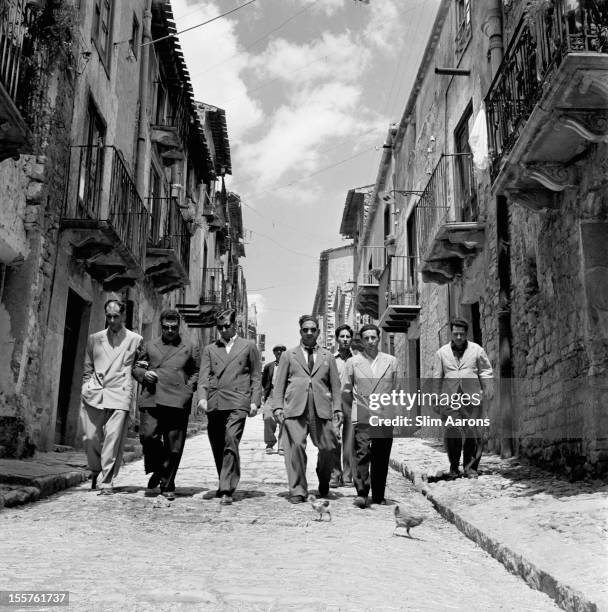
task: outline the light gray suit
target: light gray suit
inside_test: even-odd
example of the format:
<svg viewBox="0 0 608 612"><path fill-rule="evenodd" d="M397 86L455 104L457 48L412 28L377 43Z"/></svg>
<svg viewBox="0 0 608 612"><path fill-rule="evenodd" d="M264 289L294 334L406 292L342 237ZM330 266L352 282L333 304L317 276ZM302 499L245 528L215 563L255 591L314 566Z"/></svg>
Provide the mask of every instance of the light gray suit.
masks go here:
<svg viewBox="0 0 608 612"><path fill-rule="evenodd" d="M100 331L89 336L87 344L81 393L81 423L83 431L83 441L90 471L96 476L101 473L100 488L111 487L122 462L122 450L127 431L128 417L134 390L134 382L132 376L132 368L143 346L142 336L124 328L116 335L113 347L108 335L109 330Z"/></svg>

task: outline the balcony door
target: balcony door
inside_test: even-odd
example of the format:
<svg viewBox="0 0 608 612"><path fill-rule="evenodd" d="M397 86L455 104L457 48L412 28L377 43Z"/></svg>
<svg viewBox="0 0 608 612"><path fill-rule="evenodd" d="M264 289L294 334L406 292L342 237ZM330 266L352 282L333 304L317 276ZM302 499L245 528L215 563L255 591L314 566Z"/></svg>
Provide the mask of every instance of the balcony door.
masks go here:
<svg viewBox="0 0 608 612"><path fill-rule="evenodd" d="M85 131L84 146L80 148L80 162L78 188L78 204L83 217L98 218L102 183L104 142L106 129L104 122L91 102L87 112Z"/></svg>
<svg viewBox="0 0 608 612"><path fill-rule="evenodd" d="M472 116L472 107L470 103L465 112L454 133L455 139L455 181L457 209L457 221L477 221L478 215L478 205L474 179L472 160L472 155L469 143L469 123Z"/></svg>

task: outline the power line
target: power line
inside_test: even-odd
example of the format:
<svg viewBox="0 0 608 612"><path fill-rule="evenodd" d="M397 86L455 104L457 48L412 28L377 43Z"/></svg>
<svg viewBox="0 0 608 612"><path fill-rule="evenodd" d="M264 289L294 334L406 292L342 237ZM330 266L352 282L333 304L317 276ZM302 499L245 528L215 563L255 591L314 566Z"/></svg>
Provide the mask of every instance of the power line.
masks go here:
<svg viewBox="0 0 608 612"><path fill-rule="evenodd" d="M247 231L265 238L269 240L279 247L294 254L309 258L314 260L318 260L318 257L312 256L308 254L297 251L283 245L275 240L271 237L267 235L260 232L254 230L248 229Z"/></svg>
<svg viewBox="0 0 608 612"><path fill-rule="evenodd" d="M169 34L165 36L143 43L138 46L142 47L148 45L153 44L166 39L176 37L182 34L205 25L214 21L237 11L257 1L255 0L249 0L249 1L231 10L203 22L187 28L178 32Z"/></svg>

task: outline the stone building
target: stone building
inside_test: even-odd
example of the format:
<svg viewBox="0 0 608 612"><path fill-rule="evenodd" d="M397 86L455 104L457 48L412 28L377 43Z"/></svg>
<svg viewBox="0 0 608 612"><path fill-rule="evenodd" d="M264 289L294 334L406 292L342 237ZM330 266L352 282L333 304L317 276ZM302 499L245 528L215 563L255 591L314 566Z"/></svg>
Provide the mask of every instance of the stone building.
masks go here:
<svg viewBox="0 0 608 612"><path fill-rule="evenodd" d="M79 396L86 337L104 326L103 304L109 297L119 297L127 303L127 325L149 339L159 336L159 314L163 308L176 307L183 311L188 339L205 343L212 337L213 315L216 309L237 304L246 329L245 281L237 259L243 255L239 196L227 197L223 177L232 172L224 111L213 106L197 104L177 37L170 3L156 0L97 0L79 3L52 1L35 3L10 0L22 12L40 5L25 24L22 46L38 60L23 65L45 70L22 107L24 112L42 102L43 110L23 118L27 133L19 161L5 160L0 165L2 231L2 284L0 318L8 359L0 360L0 417L4 426L0 455L19 456L36 449L49 450L54 443L79 445ZM57 51L44 57L45 44L52 34ZM3 46L11 27L2 20ZM11 430L20 431L15 443L7 444ZM1 13L0 20L15 19L17 15ZM28 137L37 147L28 155ZM22 68L16 74L22 79L28 76ZM216 277L208 271L222 270Z"/></svg>
<svg viewBox="0 0 608 612"><path fill-rule="evenodd" d="M353 245L348 245L323 251L320 256L318 285L312 311L312 315L318 319L320 331L318 342L322 346L333 349L335 342L335 329L342 324L347 324L354 328L355 322L352 294L353 290Z"/></svg>
<svg viewBox="0 0 608 612"><path fill-rule="evenodd" d="M503 454L520 453L577 477L605 472L608 465L608 439L605 410L608 356L608 266L605 115L608 110L608 47L605 37L608 20L607 4L562 0L548 2L445 0L440 5L416 79L399 123L390 129L356 250L369 256L357 258L357 308L379 322L388 335L405 373L411 378L430 376L433 353L449 339L449 319L459 316L470 321L470 338L486 347L501 390L490 408L493 448Z"/></svg>

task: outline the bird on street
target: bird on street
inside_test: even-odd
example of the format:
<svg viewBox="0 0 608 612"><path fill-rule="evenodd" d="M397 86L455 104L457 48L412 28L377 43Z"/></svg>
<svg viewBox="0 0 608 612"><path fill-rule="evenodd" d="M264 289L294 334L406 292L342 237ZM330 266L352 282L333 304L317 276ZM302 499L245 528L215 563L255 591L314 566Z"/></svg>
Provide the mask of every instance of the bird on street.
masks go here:
<svg viewBox="0 0 608 612"><path fill-rule="evenodd" d="M396 530L399 528L405 528L409 537L411 538L410 529L421 524L425 517L420 515L415 515L405 509L401 509L397 504L394 509L394 513L396 524L393 534L395 535Z"/></svg>
<svg viewBox="0 0 608 612"><path fill-rule="evenodd" d="M312 508L319 514L319 518L314 520L322 521L325 514L327 514L331 522L331 514L329 508L330 502L326 499L320 500L316 500L315 495L310 495L307 499L311 502Z"/></svg>

